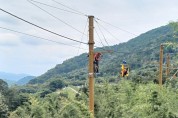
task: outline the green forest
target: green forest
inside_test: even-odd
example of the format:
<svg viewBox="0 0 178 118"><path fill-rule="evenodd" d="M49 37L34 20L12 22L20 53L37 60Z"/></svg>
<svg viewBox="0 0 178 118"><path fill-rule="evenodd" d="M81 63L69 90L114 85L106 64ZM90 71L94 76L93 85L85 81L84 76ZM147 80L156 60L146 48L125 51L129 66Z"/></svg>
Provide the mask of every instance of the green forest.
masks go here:
<svg viewBox="0 0 178 118"><path fill-rule="evenodd" d="M166 67L166 54L170 54L171 58L171 62L170 66L176 68L178 65L178 57L177 53L178 49L178 26L178 22L172 22L167 25L149 31L125 43L123 43L109 47L109 48L115 51L112 53L107 53L103 55L100 65L100 74L95 77L95 87L94 116L97 118L178 118L178 86L177 75L173 76L177 70L171 70L169 75L166 75L166 69L163 68L163 86L158 85L159 65L160 44L167 43L164 47L164 53L163 66ZM29 83L23 86L18 86L16 85L10 86L4 81L0 79L0 118L88 118L93 117L88 108L89 100L88 80L87 71L88 59L87 54L81 54L81 55L67 60L53 68L49 70L44 74L29 81ZM124 78L120 76L121 66L123 59L127 60L130 69L129 76ZM97 47L94 51L99 51L103 49ZM108 47L102 47L107 49Z"/></svg>

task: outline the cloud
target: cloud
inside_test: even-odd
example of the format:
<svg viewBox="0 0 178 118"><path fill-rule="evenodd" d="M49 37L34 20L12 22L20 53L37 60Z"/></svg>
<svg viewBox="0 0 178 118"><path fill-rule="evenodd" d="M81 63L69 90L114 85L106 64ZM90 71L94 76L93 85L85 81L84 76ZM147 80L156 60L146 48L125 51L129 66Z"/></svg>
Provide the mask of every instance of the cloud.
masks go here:
<svg viewBox="0 0 178 118"><path fill-rule="evenodd" d="M34 72L30 74L32 74L39 75L44 72L53 67L57 64L61 63L65 60L74 56L77 54L78 49L74 48L65 48L67 47L63 45L59 45L55 44L57 45L40 45L36 47L29 46L23 45L18 46L15 50L9 47L8 51L7 49L2 52L0 52L0 55L3 57L0 59L1 61L1 69L15 72L15 73L22 72L27 73Z"/></svg>
<svg viewBox="0 0 178 118"><path fill-rule="evenodd" d="M6 15L0 15L1 20L0 21L1 24L6 24L13 25L17 25L18 23L16 20L8 18L10 17Z"/></svg>
<svg viewBox="0 0 178 118"><path fill-rule="evenodd" d="M11 33L0 33L0 45L3 46L11 47L14 46L18 46L20 42L19 39L20 38L16 35Z"/></svg>
<svg viewBox="0 0 178 118"><path fill-rule="evenodd" d="M79 47L80 44L66 39L52 34L47 32L28 24L2 12L1 11L0 18L0 26L15 30L44 38L58 42L65 43L63 44L57 43L37 38L8 31L0 30L0 55L1 69L11 72L22 73L41 74L57 64L62 62L66 59L70 58L86 51L64 45L65 44L74 46ZM89 15L93 15L98 18L116 26L138 35L147 31L154 28L167 24L171 20L177 20L177 16L178 8L177 9L178 1L176 0L155 0L136 0L138 1L130 0L102 0L102 2L98 0L75 0L75 2L72 0L58 0L58 2L62 3L72 8L87 14ZM88 42L88 36L84 36L83 37L83 32L88 35L88 26L87 17L69 13L42 5L37 4L42 8L54 15L57 19L53 17L26 1L22 0L0 0L0 4L3 6L2 8L16 15L25 19L42 27L50 30L61 35L63 35L82 42ZM113 34L116 38L112 36L107 32L102 29L105 36L110 45L118 44L118 43L127 41L135 36L131 34L113 27L105 23L97 21ZM37 1L57 7L65 9L70 10L50 0L46 0L45 2L41 0L37 0ZM95 42L96 46L100 46L101 44L95 31ZM81 47L88 49L88 46L82 44ZM94 22L95 28L99 32L96 22ZM103 42L105 41L100 32L100 36ZM84 30L86 23L87 23L86 29Z"/></svg>

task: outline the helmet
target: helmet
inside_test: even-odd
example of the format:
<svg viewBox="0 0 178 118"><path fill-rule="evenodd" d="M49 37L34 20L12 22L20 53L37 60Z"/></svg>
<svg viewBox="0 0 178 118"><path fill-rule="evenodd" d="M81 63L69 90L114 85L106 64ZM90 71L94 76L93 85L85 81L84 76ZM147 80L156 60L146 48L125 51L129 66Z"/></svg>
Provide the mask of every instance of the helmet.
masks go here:
<svg viewBox="0 0 178 118"><path fill-rule="evenodd" d="M123 64L126 64L126 62L127 61L123 60Z"/></svg>

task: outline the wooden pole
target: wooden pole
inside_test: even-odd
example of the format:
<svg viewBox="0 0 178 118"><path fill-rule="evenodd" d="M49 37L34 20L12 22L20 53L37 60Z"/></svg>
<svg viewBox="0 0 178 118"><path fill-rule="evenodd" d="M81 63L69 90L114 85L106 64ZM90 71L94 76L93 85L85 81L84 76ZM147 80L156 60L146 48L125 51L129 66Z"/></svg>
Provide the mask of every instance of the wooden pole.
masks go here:
<svg viewBox="0 0 178 118"><path fill-rule="evenodd" d="M89 47L89 78L88 76L89 82L89 109L92 114L92 117L94 117L94 64L93 66L94 58L93 59L94 52L94 48L93 50L94 46L94 33L93 28L94 30L93 22L94 16L88 16L89 20L89 43L88 41Z"/></svg>
<svg viewBox="0 0 178 118"><path fill-rule="evenodd" d="M162 74L163 66L162 68L163 62L163 45L161 43L160 50L160 62L159 75L159 85L162 86Z"/></svg>

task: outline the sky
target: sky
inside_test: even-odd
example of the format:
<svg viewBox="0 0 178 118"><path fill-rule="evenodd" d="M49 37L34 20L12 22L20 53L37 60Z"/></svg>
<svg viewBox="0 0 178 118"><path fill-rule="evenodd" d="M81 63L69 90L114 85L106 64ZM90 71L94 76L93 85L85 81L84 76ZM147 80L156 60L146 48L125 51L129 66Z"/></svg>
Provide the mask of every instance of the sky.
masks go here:
<svg viewBox="0 0 178 118"><path fill-rule="evenodd" d="M94 28L95 46L99 47L103 46L110 46L124 42L136 37L145 32L158 27L166 25L171 21L177 21L178 17L176 16L178 12L178 0L101 0L33 0L35 1L27 0L0 0L0 8L26 20L39 26L64 36L87 43L88 41L88 19L86 15L92 15L95 17ZM0 10L0 71L14 73L18 74L23 73L38 76L44 73L58 64L60 64L67 59L80 55L88 50L88 45L77 43L55 35L28 24ZM35 38L40 37L42 38Z"/></svg>

